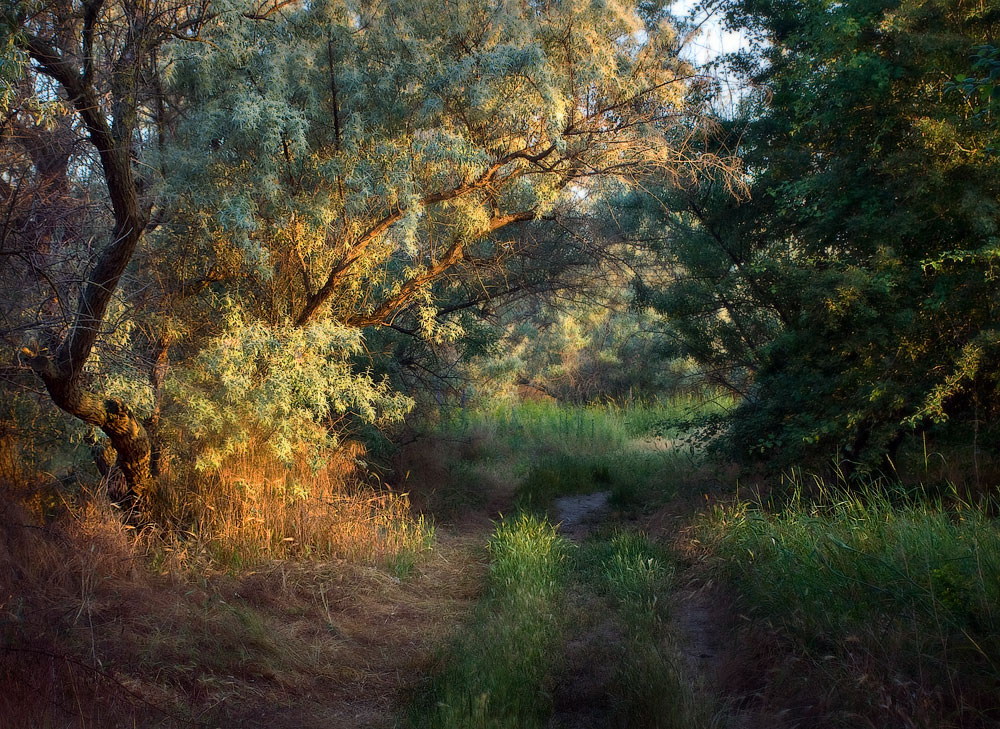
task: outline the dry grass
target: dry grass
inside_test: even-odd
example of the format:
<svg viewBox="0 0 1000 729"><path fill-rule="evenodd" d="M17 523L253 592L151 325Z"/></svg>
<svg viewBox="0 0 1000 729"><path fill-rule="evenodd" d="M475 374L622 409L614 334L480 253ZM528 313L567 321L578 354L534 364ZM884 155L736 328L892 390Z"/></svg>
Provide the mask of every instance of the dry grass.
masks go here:
<svg viewBox="0 0 1000 729"><path fill-rule="evenodd" d="M433 541L433 528L421 518L413 514L407 494L367 484L357 476L357 460L364 455L363 445L351 442L315 469L304 452L291 465L269 456L266 448L251 446L229 458L219 470L182 481L169 482L159 492L155 510L160 523L172 525L147 543L153 564L163 571L172 572L207 561L235 572L269 560L328 557L371 563L388 564L405 573Z"/></svg>
<svg viewBox="0 0 1000 729"><path fill-rule="evenodd" d="M109 503L102 487L73 489L19 468L15 450L0 448L0 463L7 478L0 486L0 728L175 726L374 727L389 726L400 694L423 670L439 641L477 593L481 574L469 566L468 544L451 540L432 550L434 530L411 510L407 494L365 484L356 474L361 446L350 446L315 470L303 457L289 467L250 450L233 457L222 469L194 480L167 482L148 514L128 516Z"/></svg>
<svg viewBox="0 0 1000 729"><path fill-rule="evenodd" d="M34 727L234 726L271 728L388 727L406 688L425 672L436 647L477 597L483 572L471 546L484 536L460 540L446 537L439 547L421 558L406 581L369 559L271 560L240 571L211 569L213 562L193 555L175 571L150 571L147 559L155 531L131 528L101 499L63 506L58 515L42 514L24 506L29 490L4 488L0 497L0 647L0 729Z"/></svg>

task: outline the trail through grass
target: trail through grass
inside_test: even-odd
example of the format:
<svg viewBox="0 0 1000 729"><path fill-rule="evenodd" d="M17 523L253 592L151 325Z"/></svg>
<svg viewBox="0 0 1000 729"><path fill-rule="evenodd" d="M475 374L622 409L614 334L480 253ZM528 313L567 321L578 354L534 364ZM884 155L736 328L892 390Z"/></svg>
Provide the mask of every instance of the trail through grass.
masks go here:
<svg viewBox="0 0 1000 729"><path fill-rule="evenodd" d="M447 667L432 683L414 710L411 725L433 729L527 729L544 726L550 712L547 685L554 657L553 648L560 631L559 617L565 581L567 545L549 522L524 514L499 523L488 544L490 560L487 592L469 626L456 639L447 658Z"/></svg>
<svg viewBox="0 0 1000 729"><path fill-rule="evenodd" d="M608 494L607 529L571 529L583 542L570 546L560 588L546 609L560 605L544 645L558 653L522 687L522 702L551 710L547 726L642 727L763 726L994 727L1000 725L1000 538L993 504L948 503L861 480L834 490L818 479L808 498L775 488L773 501L751 503L693 480L699 462L663 423L693 416L687 406L657 404L629 411L612 407L560 408L550 403L531 403L519 408L464 416L443 426L456 441L476 444L465 453L464 476L502 472L510 483L507 504L558 523L555 506L587 494ZM484 708L475 696L498 695L487 670L481 683L464 685L466 706ZM700 640L712 643L709 660L693 660L685 653ZM536 620L526 613L507 613L499 622L511 633L510 620ZM682 615L670 614L678 593L699 598L685 602ZM487 711L476 716L483 726L506 726ZM635 524L654 524L655 538L645 537ZM469 635L487 635L486 624L475 624ZM534 713L528 726L540 726L546 717Z"/></svg>
<svg viewBox="0 0 1000 729"><path fill-rule="evenodd" d="M661 503L675 492L674 479L690 462L682 453L661 446L652 431L685 409L680 404L658 405L633 411L612 407L561 409L548 404L529 404L512 411L476 415L444 426L451 437L478 440L468 461L491 466L507 459L519 483L511 496L518 515L499 522L488 546L491 562L487 591L471 622L457 634L439 671L416 702L409 723L421 728L604 726L696 729L707 724L707 712L696 704L667 615L674 567L668 552L634 530L602 531L578 546L559 536L552 523L554 502L565 495L608 491L613 509L635 511L642 504Z"/></svg>
<svg viewBox="0 0 1000 729"><path fill-rule="evenodd" d="M458 634L445 658L445 666L425 689L411 713L410 726L432 729L492 729L579 726L581 704L586 726L670 729L697 729L708 724L708 707L697 702L666 617L673 567L666 552L638 532L622 531L595 537L579 547L558 536L550 522L524 514L500 523L489 543L490 563L488 589L470 624Z"/></svg>

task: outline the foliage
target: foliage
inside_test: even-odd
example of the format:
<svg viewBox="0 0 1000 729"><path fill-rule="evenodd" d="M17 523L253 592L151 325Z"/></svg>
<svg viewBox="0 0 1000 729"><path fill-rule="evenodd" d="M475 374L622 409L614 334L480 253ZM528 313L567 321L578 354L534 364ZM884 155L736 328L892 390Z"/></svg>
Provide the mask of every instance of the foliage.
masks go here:
<svg viewBox="0 0 1000 729"><path fill-rule="evenodd" d="M45 1L10 5L1 13L5 119L0 153L12 169L0 182L6 212L3 251L18 263L3 274L14 296L3 297L4 342L26 358L4 360L26 386L28 366L40 375L58 406L110 435L127 479L145 493L164 453L187 454L191 438L200 466L217 465L254 434L272 433L278 456L343 434L349 422L386 422L402 412L402 399L391 395L382 378L413 366L391 338L369 331L366 347L346 329L385 328L414 340L423 351L465 347L484 329L463 313L468 307L541 285L592 256L559 254L559 241L585 227L590 208L610 187L631 186L650 173L685 179L703 169L727 170L731 162L700 146L705 120L698 89L704 80L679 55L679 40L664 3L557 3L534 6L466 0L441 8L433 3L391 2L364 9L336 0L312 3L158 0L149 8L117 0L73 6ZM319 332L327 326L343 330L327 346ZM395 377L394 387L411 387L415 380Z"/></svg>
<svg viewBox="0 0 1000 729"><path fill-rule="evenodd" d="M667 607L661 599L673 578L673 567L664 551L643 534L629 531L618 531L607 539L593 540L586 545L586 552L580 556L585 566L590 564L605 591L616 599L628 615L629 627L640 633L649 631L663 618Z"/></svg>
<svg viewBox="0 0 1000 729"><path fill-rule="evenodd" d="M633 197L632 236L639 239L650 234L679 274L675 282L638 288L638 296L671 316L685 352L745 399L729 422L723 448L776 467L836 455L864 468L880 467L879 454L891 453L914 428L932 433L946 419L993 434L998 410L995 262L1000 216L997 158L985 152L994 133L984 116L969 114L960 95L946 93L947 80L968 67L968 49L996 32L996 17L950 0L800 3L789 0L742 0L726 4L731 22L753 32L759 45L733 60L758 88L746 94L741 115L726 123L717 143L738 148L747 165L750 199L737 201L712 184L664 189L657 199Z"/></svg>
<svg viewBox="0 0 1000 729"><path fill-rule="evenodd" d="M224 277L241 276L258 306L266 303L270 314L302 324L326 310L343 324L385 324L405 310L421 337L444 340L454 337L453 325L437 320L429 286L469 257L481 263L509 256L520 242L491 236L506 226L551 216L578 205L569 185L599 185L601 178L629 179L655 169L677 174L720 163L718 157L690 155L678 126L698 123L696 108L685 100L693 71L676 57L675 39L663 9L657 6L552 4L532 11L516 4L493 5L472 0L439 8L410 3L383 4L361 14L338 2L315 3L261 25L235 11L222 13L202 30L205 43L175 43L169 67L172 87L187 100L190 108L173 144L164 153L171 171L167 194L175 200L176 216L166 234L191 233L197 248L196 266Z"/></svg>
<svg viewBox="0 0 1000 729"><path fill-rule="evenodd" d="M242 321L239 312L232 312L220 336L204 342L199 351L168 381L167 390L177 412L172 422L178 430L176 440L186 442L199 470L218 468L231 456L250 447L257 437L264 436L266 447L275 458L291 463L306 448L319 466L325 454L338 445L338 422L350 416L359 422L380 424L401 419L411 405L409 399L352 368L352 357L362 349L360 331L321 321L301 328L269 327L261 323Z"/></svg>
<svg viewBox="0 0 1000 729"><path fill-rule="evenodd" d="M975 75L971 76L960 74L955 77L955 82L952 88L960 90L969 98L970 102L979 109L978 114L990 120L995 128L1000 129L998 118L1000 111L1000 48L994 45L984 44L974 48L971 70Z"/></svg>

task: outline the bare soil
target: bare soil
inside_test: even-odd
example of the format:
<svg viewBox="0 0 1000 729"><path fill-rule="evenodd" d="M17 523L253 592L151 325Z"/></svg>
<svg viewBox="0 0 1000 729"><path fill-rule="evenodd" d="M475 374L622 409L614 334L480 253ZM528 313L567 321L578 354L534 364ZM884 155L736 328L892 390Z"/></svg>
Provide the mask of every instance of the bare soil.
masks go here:
<svg viewBox="0 0 1000 729"><path fill-rule="evenodd" d="M608 501L611 493L607 491L599 491L593 493L567 496L556 499L554 506L557 521L561 532L573 541L581 541L589 535L592 530L606 520L609 510Z"/></svg>

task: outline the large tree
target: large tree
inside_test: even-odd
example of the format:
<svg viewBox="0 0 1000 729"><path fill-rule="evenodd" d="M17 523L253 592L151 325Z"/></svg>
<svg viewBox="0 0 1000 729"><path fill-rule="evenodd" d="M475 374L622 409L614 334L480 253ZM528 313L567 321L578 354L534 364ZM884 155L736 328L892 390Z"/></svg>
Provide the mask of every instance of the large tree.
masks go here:
<svg viewBox="0 0 1000 729"><path fill-rule="evenodd" d="M121 280L150 223L153 200L148 193L151 177L139 163L151 122L163 122L163 107L158 95L158 51L167 38L197 30L200 11L169 0L138 3L89 0L82 2L7 2L1 15L4 83L4 157L12 163L4 175L2 190L5 204L4 253L14 264L6 271L5 282L22 311L8 319L10 333L34 324L34 337L21 353L59 408L106 433L118 455L118 464L132 488L142 491L150 480L150 445L144 426L122 399L91 390L87 368L97 344L106 335L105 322ZM33 278L46 282L44 315L31 322L32 293L26 284Z"/></svg>
<svg viewBox="0 0 1000 729"><path fill-rule="evenodd" d="M611 179L629 182L655 173L676 176L719 160L699 153L700 110L689 99L698 74L678 57L679 43L663 7L654 4L604 3L487 3L476 1L443 4L383 3L369 10L343 3L317 3L264 27L223 18L202 33L207 43L177 48L171 71L174 83L191 101L191 113L177 148L175 186L179 225L197 222L211 247L199 260L239 276L254 275L280 309L270 314L301 326L327 314L351 326L384 325L430 284L502 229L579 208L584 193ZM514 243L509 237L491 251L476 249L476 257L507 254Z"/></svg>
<svg viewBox="0 0 1000 729"><path fill-rule="evenodd" d="M846 0L736 0L727 4L732 22L750 29L761 45L739 60L757 89L747 93L742 117L727 123L723 143L739 146L749 171L750 200L738 202L707 185L670 187L663 194L675 214L644 215L645 231L660 230L665 254L678 268L678 283L646 294L677 320L676 332L692 354L745 392L746 398L730 423L728 445L783 466L808 458L846 457L849 461L873 464L914 428L939 427L947 421L967 421L971 429L997 421L998 299L992 273L1000 240L1000 187L991 118L954 90L955 80L969 75L971 53L1000 30L995 9L951 0Z"/></svg>
<svg viewBox="0 0 1000 729"><path fill-rule="evenodd" d="M22 95L29 101L49 93L73 112L69 130L90 144L67 178L73 188L102 186L109 212L90 211L87 226L107 225L97 250L76 265L81 285L76 310L23 353L59 407L108 433L128 482L138 489L151 477L147 431L124 399L93 393L94 348L107 333L106 316L115 305L144 330L152 386L159 393L168 360L174 362L174 402L190 435L204 433L224 422L288 417L290 406L307 421L359 409L371 420L377 402L396 412L400 403L349 361L361 350L360 329L395 324L405 311L418 335L428 338L455 336L434 305L433 286L447 277L502 271L542 238L516 234L517 225L568 225L566 213L585 214L588 201L609 185L630 185L653 174L677 179L725 162L699 148L704 119L693 95L700 78L678 55L680 43L664 6L656 3L387 2L371 8L347 2L282 2L140 3L91 1L82 3L18 4L4 11L5 50L23 74ZM43 168L26 159L24 173L38 179ZM9 118L29 113L23 104Z"/></svg>

